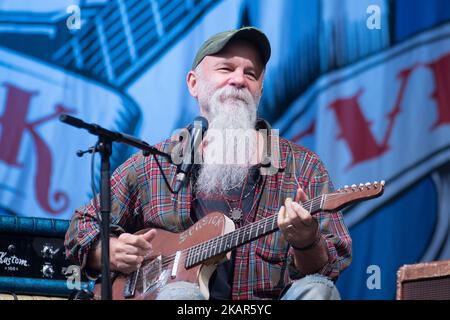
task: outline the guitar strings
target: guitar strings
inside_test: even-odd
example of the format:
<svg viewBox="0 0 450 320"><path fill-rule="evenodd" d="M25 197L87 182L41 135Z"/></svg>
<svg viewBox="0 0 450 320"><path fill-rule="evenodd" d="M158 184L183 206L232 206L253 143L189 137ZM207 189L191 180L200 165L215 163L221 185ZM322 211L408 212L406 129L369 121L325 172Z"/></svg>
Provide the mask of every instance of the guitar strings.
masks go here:
<svg viewBox="0 0 450 320"><path fill-rule="evenodd" d="M231 243L236 240L243 234L250 232L251 237L251 231L253 228L256 230L271 220L272 225L275 222L277 215L272 216L267 218L243 227L232 232L209 240L205 242L198 244L192 247L181 250L180 256L180 260L183 260L192 251L193 258L194 256L200 254L200 258L204 253L207 253L212 247L216 247L220 238L222 243L226 236L231 237ZM326 200L330 200L342 194L334 193L330 194L323 195L307 201L302 204L302 207L306 209L306 207L310 206L310 208L322 202L322 196L326 196ZM164 261L161 265L161 267L165 268L171 264L175 260L176 254L171 254L162 259ZM159 273L159 269L150 273L151 277L153 277ZM148 276L149 274L145 274Z"/></svg>

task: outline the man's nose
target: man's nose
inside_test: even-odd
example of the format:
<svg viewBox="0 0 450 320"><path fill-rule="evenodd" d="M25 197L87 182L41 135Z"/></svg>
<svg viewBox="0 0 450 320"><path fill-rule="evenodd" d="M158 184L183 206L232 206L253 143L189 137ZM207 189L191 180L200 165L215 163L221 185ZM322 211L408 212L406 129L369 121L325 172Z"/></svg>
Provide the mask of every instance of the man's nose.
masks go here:
<svg viewBox="0 0 450 320"><path fill-rule="evenodd" d="M246 87L246 85L245 76L243 72L237 70L230 74L229 85L231 85L237 88L242 88Z"/></svg>

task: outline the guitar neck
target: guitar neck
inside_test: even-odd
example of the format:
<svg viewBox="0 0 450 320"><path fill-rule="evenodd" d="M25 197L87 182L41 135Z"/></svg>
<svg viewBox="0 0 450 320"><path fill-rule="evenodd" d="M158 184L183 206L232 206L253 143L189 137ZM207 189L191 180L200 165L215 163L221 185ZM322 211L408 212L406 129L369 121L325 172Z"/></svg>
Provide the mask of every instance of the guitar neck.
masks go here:
<svg viewBox="0 0 450 320"><path fill-rule="evenodd" d="M275 215L265 218L224 235L202 243L192 247L189 250L186 261L186 268L193 267L206 261L212 258L226 253L240 246L263 236L269 234L278 230L277 218L278 216L276 213ZM309 211L312 214L322 210L327 195L322 195L310 200L302 203L302 207Z"/></svg>

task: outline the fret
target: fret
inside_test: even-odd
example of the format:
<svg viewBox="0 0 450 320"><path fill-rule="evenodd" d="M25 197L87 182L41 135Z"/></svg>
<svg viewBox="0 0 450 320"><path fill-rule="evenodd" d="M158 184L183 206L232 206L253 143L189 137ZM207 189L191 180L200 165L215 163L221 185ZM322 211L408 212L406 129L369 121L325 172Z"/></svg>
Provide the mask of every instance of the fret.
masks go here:
<svg viewBox="0 0 450 320"><path fill-rule="evenodd" d="M194 247L197 249L195 249L194 264L197 264L200 260L201 248L201 244Z"/></svg>
<svg viewBox="0 0 450 320"><path fill-rule="evenodd" d="M222 252L220 253L224 252L223 241L224 241L224 237L221 237L220 239L219 252Z"/></svg>
<svg viewBox="0 0 450 320"><path fill-rule="evenodd" d="M253 224L251 224L248 232L248 240L247 238L248 241L251 240L252 236L252 230Z"/></svg>
<svg viewBox="0 0 450 320"><path fill-rule="evenodd" d="M188 249L187 252L187 257L185 263L185 265L190 266L191 264L192 257L191 252L192 252L192 248L190 249Z"/></svg>
<svg viewBox="0 0 450 320"><path fill-rule="evenodd" d="M210 258L211 256L211 247L210 243L207 242L206 241L204 250L205 254L203 258L203 260L206 260Z"/></svg>
<svg viewBox="0 0 450 320"><path fill-rule="evenodd" d="M266 233L268 223L269 223L270 218L266 219L265 218L264 228L263 232Z"/></svg>
<svg viewBox="0 0 450 320"><path fill-rule="evenodd" d="M226 251L230 251L228 250L232 248L232 240L230 236L230 234L228 234L224 237L226 237Z"/></svg>
<svg viewBox="0 0 450 320"><path fill-rule="evenodd" d="M189 251L191 253L191 257L189 263L186 263L187 266L190 266L194 264L195 263L195 259L196 255L195 254L196 250L196 246L194 246L190 248Z"/></svg>
<svg viewBox="0 0 450 320"><path fill-rule="evenodd" d="M236 237L235 246L237 247L239 243L239 233L241 232L238 231L236 231L234 232Z"/></svg>
<svg viewBox="0 0 450 320"><path fill-rule="evenodd" d="M325 194L321 195L321 197L320 210L323 210L324 206L324 201L326 197L326 194Z"/></svg>
<svg viewBox="0 0 450 320"><path fill-rule="evenodd" d="M213 254L214 257L217 253L218 239L214 239L212 243L214 249Z"/></svg>
<svg viewBox="0 0 450 320"><path fill-rule="evenodd" d="M259 235L263 234L264 226L263 220L259 220L261 221L258 221L257 232L256 236L261 236Z"/></svg>
<svg viewBox="0 0 450 320"><path fill-rule="evenodd" d="M241 243L244 243L245 241L245 239L246 227L245 227L241 229L240 232L242 236Z"/></svg>
<svg viewBox="0 0 450 320"><path fill-rule="evenodd" d="M311 214L313 209L313 205L314 201L312 200L310 200L310 206L309 213Z"/></svg>
<svg viewBox="0 0 450 320"><path fill-rule="evenodd" d="M206 245L206 243L202 243L201 246L200 260L198 261L202 261L206 259L207 250Z"/></svg>

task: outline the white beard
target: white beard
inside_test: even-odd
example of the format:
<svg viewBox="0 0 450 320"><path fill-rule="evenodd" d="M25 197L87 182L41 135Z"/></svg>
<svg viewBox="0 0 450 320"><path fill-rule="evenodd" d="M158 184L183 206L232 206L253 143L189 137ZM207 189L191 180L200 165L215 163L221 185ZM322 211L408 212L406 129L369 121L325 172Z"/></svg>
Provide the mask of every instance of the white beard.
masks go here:
<svg viewBox="0 0 450 320"><path fill-rule="evenodd" d="M238 89L228 86L209 94L208 104L202 106L208 111L205 115L209 122L209 128L205 138L207 145L203 152L203 164L196 183L196 190L206 195L222 194L233 188L242 186L249 169L252 165L252 158L257 151L257 141L255 127L259 97L253 97L247 89Z"/></svg>

